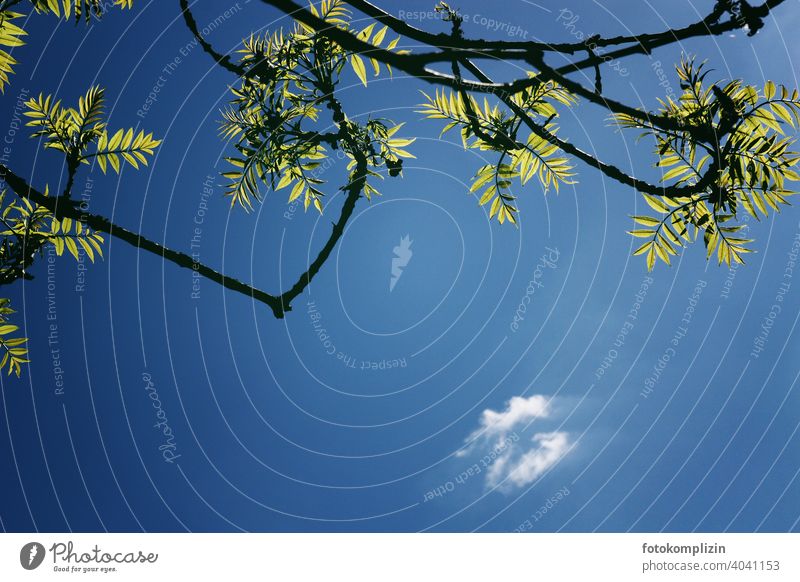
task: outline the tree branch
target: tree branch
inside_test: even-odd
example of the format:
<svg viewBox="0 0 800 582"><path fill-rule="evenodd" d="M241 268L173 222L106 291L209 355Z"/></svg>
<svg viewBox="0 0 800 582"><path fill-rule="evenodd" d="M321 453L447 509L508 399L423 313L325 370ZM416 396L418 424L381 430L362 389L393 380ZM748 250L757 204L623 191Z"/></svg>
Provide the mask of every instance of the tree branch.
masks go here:
<svg viewBox="0 0 800 582"><path fill-rule="evenodd" d="M334 225L330 237L308 269L291 288L282 294L278 299L284 311L291 310L290 304L293 299L302 293L327 260L344 232L346 224L352 215L357 201L361 196L366 179L367 161L365 156L357 156L357 164L354 174L354 178L344 189L347 194L339 219Z"/></svg>
<svg viewBox="0 0 800 582"><path fill-rule="evenodd" d="M599 39L598 47L632 43L631 46L621 48L604 54L595 58L589 58L556 68L558 73L566 73L582 69L604 61L611 61L637 54L649 54L656 49L677 42L700 36L716 36L743 28L748 22L747 18L732 18L724 22L718 22L719 18L727 11L720 7L726 2L717 2L714 11L702 20L691 25L678 29L671 29L658 33L645 34L630 36L622 36L606 39ZM773 9L781 4L786 0L766 0L763 4L749 8L750 22L755 18L760 21L768 16ZM756 28L751 28L751 35Z"/></svg>
<svg viewBox="0 0 800 582"><path fill-rule="evenodd" d="M706 190L716 178L717 170L717 160L715 159L701 179L695 185L679 187L673 186L654 185L642 180L630 176L615 166L605 163L567 141L563 140L534 121L525 111L520 108L506 95L500 95L501 100L518 116L532 132L591 166L596 168L609 177L619 182L633 187L641 192L671 198L689 196ZM464 59L463 64L478 78L490 83L491 79L483 71L468 59Z"/></svg>
<svg viewBox="0 0 800 582"><path fill-rule="evenodd" d="M273 307L277 317L282 317L283 313L291 310L291 302L308 286L327 260L341 237L348 222L363 191L367 174L367 157L359 152L358 145L348 133L346 123L346 117L339 101L333 96L333 87L326 87L326 93L319 99L327 102L332 112L333 119L338 128L338 132L320 133L307 132L300 137L305 141L318 143L325 142L333 145L340 140L348 144L356 160L356 167L351 181L343 188L347 195L338 220L334 224L329 238L307 270L301 275L293 286L276 298L277 308ZM206 53L210 55L215 61L226 69L241 77L247 76L249 71L216 51L211 44L204 40L199 31L189 7L188 0L180 0L181 9L187 26Z"/></svg>
<svg viewBox="0 0 800 582"><path fill-rule="evenodd" d="M615 113L623 113L662 129L687 131L677 120L665 116L652 114L633 108L615 100L598 95L579 84L568 79L544 63L542 51L533 51L517 57L525 59L539 70L540 74L534 77L518 79L505 83L501 83L459 80L453 76L426 68L427 62L451 60L465 56L460 53L454 53L447 47L440 52L417 54L399 54L372 45L358 38L350 32L331 25L291 0L262 0L312 28L349 51L365 55L392 66L420 79L458 89L462 87L470 92L492 93L500 95L517 93L527 88L548 81L556 81L571 91ZM472 56L483 57L486 53L476 54L473 50Z"/></svg>
<svg viewBox="0 0 800 582"><path fill-rule="evenodd" d="M670 197L687 196L703 190L713 182L715 167L711 166L702 180L695 185L682 187L669 187L654 185L626 174L615 166L608 164L553 134L535 122L512 102L507 91L498 88L505 86L495 83L468 59L453 57L454 75L451 77L427 70L424 66L412 61L405 62L402 57L359 40L349 33L330 25L290 0L262 0L296 18L349 49L368 53L375 58L425 80L442 82L462 92L475 89L476 84L465 81L456 70L459 59L479 79L481 92L490 87L521 119L531 131L615 180L646 193ZM687 130L673 120L650 115L616 102L609 102L598 93L587 90L579 84L564 78L562 74L572 69L595 66L601 61L599 57L586 59L579 66L569 65L554 69L544 64L539 51L543 48L564 52L586 50L586 44L544 44L525 41L516 42L463 39L462 35L432 34L411 26L365 0L349 0L350 4L401 34L418 41L433 44L438 48L449 50L452 45L463 41L467 46L520 48L529 56L535 51L539 59L537 68L542 67L546 75L555 78L569 89L605 107L632 115L656 126L667 121L668 129ZM728 22L717 33L709 28L725 11L718 6L703 21L679 30L649 35L608 38L593 37L594 46L606 46L636 41L642 53L666 43L670 35L686 38L700 34L701 27L708 34L716 34L742 26ZM771 8L780 4L784 0L768 0L759 8L765 16ZM218 61L218 53L208 44L208 53ZM180 0L186 16L188 12L187 0ZM189 27L200 41L196 27ZM244 74L245 70L239 67L234 72Z"/></svg>
<svg viewBox="0 0 800 582"><path fill-rule="evenodd" d="M368 171L368 162L367 155L361 149L356 139L348 130L348 122L340 101L335 97L333 84L319 88L325 92L320 100L326 101L331 112L333 120L338 129L338 137L352 154L356 162L356 166L351 180L344 188L347 195L338 220L334 225L330 236L315 260L292 287L280 296L280 301L285 310L290 310L289 303L305 289L327 260L342 235L366 184L366 179Z"/></svg>
<svg viewBox="0 0 800 582"><path fill-rule="evenodd" d="M599 64L605 61L638 53L649 53L655 48L695 36L714 35L740 28L746 23L741 17L718 22L727 11L734 15L730 2L719 1L710 14L701 21L680 29L671 29L659 33L603 38L598 35L579 43L542 43L531 41L496 41L464 38L462 34L430 33L412 26L365 0L347 0L350 5L402 35L437 49L437 51L411 55L402 55L371 45L347 31L333 26L292 0L262 0L315 30L349 51L367 55L425 81L448 86L460 92L470 91L496 94L532 132L615 180L646 193L668 197L684 197L704 191L716 180L718 169L716 159L696 184L682 187L655 185L628 175L615 166L605 163L552 133L536 122L513 102L510 95L542 82L555 81L574 93L613 112L626 114L664 130L693 131L672 118L647 113L601 95ZM331 87L326 98L339 128L338 138L348 145L356 160L356 169L349 184L344 187L347 194L339 219L333 226L332 233L315 260L291 288L276 298L278 317L290 309L291 301L305 289L328 258L340 238L362 192L366 178L367 161L358 155L359 149L346 129L346 119ZM506 83L495 83L468 59L467 55L476 58L500 58L526 60L540 73L536 78L517 79ZM191 13L188 0L179 0L187 26L206 53L226 69L240 76L246 76L248 71L217 51L203 38ZM572 54L585 50L590 57L556 68L550 67L544 60L544 52ZM737 3L748 10L748 23L763 17L785 0L766 0L761 6L751 7L745 2ZM594 92L564 75L587 67L595 68ZM428 69L426 64L450 61L453 68L452 76ZM479 81L464 80L458 69L460 61ZM601 56L596 48L632 44Z"/></svg>
<svg viewBox="0 0 800 582"><path fill-rule="evenodd" d="M434 35L411 26L364 0L353 0L348 3L398 32L418 41L441 49L437 52L400 55L374 46L337 27L333 27L292 0L262 0L316 30L348 50L363 54L424 80L458 89L460 85L467 91L490 93L514 93L547 80L555 81L582 97L615 113L623 113L664 130L688 130L679 125L678 121L662 115L653 115L596 93L565 77L566 73L589 66L595 66L607 59L635 53L649 53L653 48L695 36L719 34L748 25L752 31L763 25L762 19L785 0L768 0L754 8L743 0L737 2L741 15L724 23L717 22L725 12L733 12L733 3L725 0L718 1L710 14L702 20L682 29L670 29L661 33L593 39L592 48L628 43L636 44L611 54L591 56L577 64L571 64L555 69L544 63L544 51L570 53L587 50L587 43L546 44L527 41L489 41L459 38L444 34ZM425 65L437 61L452 61L463 57L462 51L468 51L471 58L521 59L531 63L541 74L534 78L517 79L506 83L497 83L460 81L453 76L428 69Z"/></svg>
<svg viewBox="0 0 800 582"><path fill-rule="evenodd" d="M56 216L69 218L81 222L96 231L103 232L128 243L135 247L158 255L180 267L190 269L230 290L241 293L269 306L277 318L282 317L283 311L277 298L267 293L196 262L190 255L170 249L137 233L128 230L113 223L105 217L83 212L74 202L61 197L53 197L47 196L28 185L23 178L17 175L4 165L0 165L0 171L7 183L18 195L46 208Z"/></svg>
<svg viewBox="0 0 800 582"><path fill-rule="evenodd" d="M207 42L200 32L193 14L191 13L188 0L179 0L182 14L185 22L187 26L197 40L202 49L213 58L220 66L233 73L242 76L246 73L245 69L231 60L229 56L218 53L211 44Z"/></svg>
<svg viewBox="0 0 800 582"><path fill-rule="evenodd" d="M724 22L718 22L726 12L731 12L733 2L723 0L717 2L711 12L701 20L682 28L670 29L657 33L647 33L604 38L597 35L590 40L592 49L629 44L633 45L613 52L595 56L557 69L558 73L565 73L593 66L602 62L636 54L648 54L656 48L698 36L717 35L742 28L746 24L752 27L757 21L766 17L771 11L786 0L767 0L755 8L743 2L741 18L732 18ZM347 0L350 5L381 23L386 25L395 32L418 42L442 49L455 49L478 52L490 49L495 52L485 54L495 58L525 58L535 52L555 52L565 54L573 54L587 50L587 41L568 43L525 41L511 41L462 38L455 42L445 33L432 34L412 26L366 0Z"/></svg>

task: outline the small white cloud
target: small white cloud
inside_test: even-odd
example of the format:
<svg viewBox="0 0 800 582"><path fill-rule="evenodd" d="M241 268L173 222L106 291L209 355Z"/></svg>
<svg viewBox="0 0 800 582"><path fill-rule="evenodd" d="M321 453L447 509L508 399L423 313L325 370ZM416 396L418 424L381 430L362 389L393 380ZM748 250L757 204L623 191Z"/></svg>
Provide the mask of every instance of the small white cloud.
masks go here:
<svg viewBox="0 0 800 582"><path fill-rule="evenodd" d="M533 395L527 398L515 396L508 401L504 410L499 412L488 408L482 412L479 423L481 427L472 432L465 440L467 446L455 454L460 457L465 456L484 441L497 437L497 447L503 447L503 443L508 435L518 426L537 418L546 418L550 413L549 398L542 395Z"/></svg>
<svg viewBox="0 0 800 582"><path fill-rule="evenodd" d="M481 426L488 435L508 432L518 425L536 418L549 417L549 399L542 395L534 395L526 399L522 397L513 397L508 401L505 411L499 412L489 409L483 411L480 422Z"/></svg>
<svg viewBox="0 0 800 582"><path fill-rule="evenodd" d="M558 461L567 453L570 447L569 433L561 431L546 433L538 433L533 436L532 441L537 444L523 453L516 453L514 449L520 450L522 446L518 444L509 448L508 452L499 458L491 465L486 478L488 485L492 487L499 486L509 488L513 486L520 487L530 484L534 481Z"/></svg>
<svg viewBox="0 0 800 582"><path fill-rule="evenodd" d="M506 490L530 484L562 458L572 448L568 432L560 431L535 433L530 440L522 440L517 432L525 429L531 421L551 417L551 398L541 395L534 395L527 398L521 397L512 397L502 411L487 409L482 412L479 422L480 427L465 439L466 447L456 453L460 458L476 451L483 455L481 461L486 469L485 477L487 486Z"/></svg>

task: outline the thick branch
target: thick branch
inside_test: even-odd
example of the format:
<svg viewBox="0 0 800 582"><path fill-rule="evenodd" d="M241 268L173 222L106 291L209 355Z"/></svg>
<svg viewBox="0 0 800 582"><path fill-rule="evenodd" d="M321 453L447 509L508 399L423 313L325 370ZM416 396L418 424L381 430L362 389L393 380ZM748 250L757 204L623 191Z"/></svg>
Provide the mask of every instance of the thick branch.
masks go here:
<svg viewBox="0 0 800 582"><path fill-rule="evenodd" d="M598 56L589 58L559 67L556 71L561 74L583 69L601 63L616 60L636 54L649 54L656 49L674 43L701 36L716 36L729 32L741 29L748 22L734 18L721 22L717 20L724 14L723 3L718 2L714 10L703 20L679 29L671 29L658 33L614 37L606 39L598 39L597 47L601 47L631 43L631 46L624 47ZM762 5L749 8L748 14L750 18L762 19L767 17L773 9L781 4L786 0L766 0Z"/></svg>
<svg viewBox="0 0 800 582"><path fill-rule="evenodd" d="M598 159L569 142L563 140L534 121L526 112L516 105L510 97L501 94L500 99L518 116L532 132L591 166L596 168L609 177L619 182L633 187L639 191L645 193L673 198L688 196L707 190L716 178L717 170L716 160L710 166L701 179L694 185L680 187L674 186L658 186L630 176L615 166L604 162ZM480 68L470 61L465 59L464 64L477 78L492 81Z"/></svg>
<svg viewBox="0 0 800 582"><path fill-rule="evenodd" d="M329 87L321 100L326 101L331 109L334 121L338 127L337 132L319 133L307 132L301 136L302 141L319 143L324 142L334 145L340 140L349 144L357 163L352 181L344 187L346 197L338 221L334 223L331 235L315 259L292 287L277 297L273 297L276 305L270 305L277 317L282 317L285 312L291 310L291 302L308 286L327 260L341 237L365 186L367 162L366 157L359 153L357 145L348 132L346 124L346 117L339 102L333 95L333 88ZM232 62L229 57L221 55L201 35L189 7L188 0L180 0L180 4L187 26L205 52L226 69L241 77L247 76L249 71L237 63Z"/></svg>
<svg viewBox="0 0 800 582"><path fill-rule="evenodd" d="M356 204L362 193L366 178L367 161L366 156L357 156L357 164L354 174L354 178L344 189L347 194L339 219L333 226L331 235L307 271L301 275L297 282L278 298L284 311L289 311L291 301L301 293L302 293L327 260L344 232L346 224L352 215Z"/></svg>
<svg viewBox="0 0 800 582"><path fill-rule="evenodd" d="M349 51L368 55L372 58L394 67L420 79L458 89L462 87L470 92L494 93L500 95L517 93L527 88L550 80L558 82L573 92L613 112L625 114L662 129L687 131L677 120L665 116L650 114L597 94L568 79L544 63L541 51L532 51L524 57L541 71L536 77L519 79L506 83L493 83L476 81L458 80L455 76L428 69L425 64L434 60L451 60L465 55L444 50L438 53L408 54L398 54L372 45L358 38L350 32L331 25L302 7L292 0L262 0L309 26Z"/></svg>
<svg viewBox="0 0 800 582"><path fill-rule="evenodd" d="M484 41L442 34L434 35L411 26L365 0L351 0L350 4L401 34L441 50L437 52L399 55L374 46L337 27L333 27L292 0L262 0L318 31L348 50L364 54L426 81L475 92L514 93L548 80L557 82L576 94L615 113L623 113L664 130L687 131L677 120L661 115L650 114L605 97L565 77L566 73L589 66L596 66L605 60L637 53L648 53L656 47L695 36L721 34L726 31L741 28L746 24L753 27L785 0L768 0L754 8L744 1L740 1L741 18L734 18L723 23L718 22L724 13L732 10L728 2L717 2L713 11L704 19L685 28L665 31L661 33L614 37L610 39L595 37L591 39L593 48L629 43L636 43L615 53L591 56L577 64L571 64L555 69L544 63L544 51L571 53L587 50L587 43L546 44L527 41ZM472 58L488 57L526 60L541 72L536 78L519 79L506 83L469 82L426 68L426 64L463 58L463 51L469 51Z"/></svg>
<svg viewBox="0 0 800 582"><path fill-rule="evenodd" d="M183 17L187 26L197 40L202 49L213 58L221 66L229 71L241 76L245 74L244 68L233 62L229 56L218 53L211 44L207 42L200 32L196 22L190 10L188 0L180 0L180 5Z"/></svg>
<svg viewBox="0 0 800 582"><path fill-rule="evenodd" d="M343 189L347 194L339 219L334 225L329 239L307 271L301 275L297 282L279 298L285 310L290 310L289 303L306 288L328 258L342 235L346 225L353 213L355 206L365 187L368 167L367 155L363 152L357 141L349 131L347 119L341 104L334 94L334 88L331 84L320 88L326 91L321 99L326 102L331 112L333 120L338 128L338 137L351 153L356 161L356 165L351 180Z"/></svg>
<svg viewBox="0 0 800 582"><path fill-rule="evenodd" d="M292 0L261 0L278 8L338 43L348 50L363 53L396 67L419 78L448 85L456 89L462 89L494 92L521 117L531 131L599 170L611 178L633 187L642 192L670 197L687 196L706 189L716 178L717 165L711 164L703 179L695 185L679 187L656 186L630 176L614 166L601 161L568 142L564 141L532 121L528 115L513 104L510 95L530 84L539 83L548 78L561 83L569 90L611 110L627 114L660 128L671 130L688 131L687 127L682 126L677 120L661 116L651 115L618 102L606 99L568 79L544 63L541 54L537 53L538 63L534 63L541 73L537 78L520 80L504 84L493 83L487 75L477 74L478 82L472 82L428 70L411 55L399 55L373 46L357 38L347 31L331 26L323 20L301 7Z"/></svg>
<svg viewBox="0 0 800 582"><path fill-rule="evenodd" d="M742 10L742 19L732 18L723 22L718 21L729 9L728 2L717 2L711 12L703 19L685 27L667 30L657 33L646 33L605 38L597 36L590 39L591 49L629 44L633 45L602 55L597 55L557 69L560 74L593 66L602 62L636 54L648 54L656 48L698 36L717 35L742 28L744 24L765 18L771 11L786 0L766 0L762 5L751 7L745 3ZM443 49L454 49L479 52L493 50L485 55L497 58L525 58L536 52L556 52L564 54L574 54L586 50L588 41L569 43L557 43L530 41L511 41L462 38L455 41L445 33L433 34L412 26L366 0L348 0L348 4L387 26L395 32L418 42Z"/></svg>
<svg viewBox="0 0 800 582"><path fill-rule="evenodd" d="M226 288L246 295L269 306L277 318L282 316L283 311L277 298L267 293L196 262L190 255L169 249L136 233L114 224L106 218L95 214L85 213L73 202L60 197L47 196L28 185L23 178L18 176L5 166L0 165L0 173L4 176L7 183L18 195L46 208L56 216L70 218L85 224L94 230L106 233L130 244L135 247L158 255L180 267L194 270L204 277L221 285Z"/></svg>

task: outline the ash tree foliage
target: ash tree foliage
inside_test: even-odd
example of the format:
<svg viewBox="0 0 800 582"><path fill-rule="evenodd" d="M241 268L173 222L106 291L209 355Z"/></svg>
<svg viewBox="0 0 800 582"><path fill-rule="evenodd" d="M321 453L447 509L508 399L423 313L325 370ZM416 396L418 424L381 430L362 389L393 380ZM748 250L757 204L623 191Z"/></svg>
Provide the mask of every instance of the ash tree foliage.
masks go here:
<svg viewBox="0 0 800 582"><path fill-rule="evenodd" d="M754 242L740 236L742 211L759 220L789 203L800 157L793 149L793 131L800 122L798 91L769 81L761 87L739 80L711 80L705 65L686 55L675 68L682 92L652 104L654 111L628 105L603 92L601 66L605 61L636 57L683 40L743 30L755 35L784 0L766 0L755 6L744 0L717 0L706 17L681 28L606 37L599 34L581 42L500 41L466 37L458 9L440 1L435 7L444 21L435 32L417 28L365 0L316 0L304 6L292 0L258 0L285 13L294 24L264 33L243 32L241 48L229 55L221 53L202 36L187 0L178 0L186 28L206 54L233 76L228 104L220 113L220 136L230 146L222 176L233 211L250 211L271 192L319 213L331 211L330 193L338 187L344 199L327 241L291 287L274 295L197 262L189 254L163 246L104 217L82 212L70 196L76 173L82 168L119 173L123 164L141 170L160 143L150 131L106 127L103 87L91 86L74 107L64 106L58 96L44 92L26 103L27 124L43 148L65 157L66 187L52 196L47 177L38 175L30 185L10 168L0 166L8 190L0 194L0 285L35 276L34 262L46 253L101 258L107 237L112 236L266 305L281 318L328 260L359 200L379 195L379 180L402 176L403 159L413 158L413 137L405 136L402 125L385 118L353 119L338 95L339 84L356 80L366 87L372 78L399 70L426 85L416 109L421 118L440 125L442 134L457 132L465 148L479 150L488 163L474 168L468 193L500 224L518 224L517 199L536 181L547 191L578 181L578 162L640 193L652 213L633 216L631 235L643 240L633 254L643 256L648 270L702 236L707 257L726 264L741 263ZM558 131L558 118L569 107L579 114L582 107L605 109L611 130L630 131L653 146L653 164L662 174L656 183L629 174L585 150ZM13 49L26 41L22 14L36 12L81 23L101 18L105 9L132 9L134 0L0 0L0 89L5 89L14 71ZM26 340L11 321L14 312L8 299L0 299L1 368L18 375L28 359ZM329 185L314 172L337 149L348 159L345 183ZM515 62L526 73L510 80L495 81L480 68L481 61ZM587 69L594 70L594 86L586 86L573 75Z"/></svg>
<svg viewBox="0 0 800 582"><path fill-rule="evenodd" d="M388 168L395 176L402 167L402 158L414 157L403 148L415 141L396 136L401 127L383 119L372 119L359 123L347 117L334 91L348 62L365 87L368 77L364 59L314 31L311 27L298 22L290 31L250 37L242 43L240 66L247 70L238 88L233 89L231 104L222 114L221 134L225 139L233 140L237 155L226 158L233 167L222 175L230 181L227 193L235 204L251 209L254 200L262 200L262 190L289 190L288 202L302 198L306 210L311 204L321 213L324 181L311 175L332 148L341 148L349 159L350 183L359 182L359 187L367 198L379 193L368 179L383 179L380 168ZM323 0L318 8L311 4L312 13L328 25L351 31L349 12L343 4L335 0ZM393 50L400 38L386 43L387 26L377 29L373 23L362 29L352 31L360 39L377 47L385 43L387 50ZM327 110L340 131L330 134L319 133L314 128L323 110ZM381 72L380 62L367 58L376 76Z"/></svg>
<svg viewBox="0 0 800 582"><path fill-rule="evenodd" d="M95 256L102 256L103 236L81 221L67 216L57 216L50 201L57 198L49 196L49 187L46 183L40 197L48 200L43 205L31 200L28 192L14 189L14 198L4 190L0 192L0 285L6 285L22 278L31 279L30 269L36 258L42 257L49 247L59 256L67 252L78 261L80 248L93 263ZM95 157L103 169L107 162L119 167L116 155L141 157L159 143L150 135L137 137L139 147L130 142L127 149L111 141L127 142L127 134L109 140L103 119L104 91L94 86L79 101L77 108L62 107L61 102L50 96L29 100L25 106L32 137L42 137L43 147L61 151L66 157L69 175L66 189L60 197L69 198L77 167ZM102 13L101 0L1 0L0 5L0 47L11 49L25 44L26 31L18 24L26 14L18 11L27 8L35 12L54 15L59 18L90 22L92 15L99 17ZM8 298L0 298L0 368L20 376L23 364L28 363L27 338L16 335L20 328L9 321L14 311ZM18 61L7 50L0 49L0 91L4 91ZM110 4L124 8L132 8L132 0L115 0ZM2 176L10 183L9 170L2 167ZM89 146L95 146L95 152L89 153Z"/></svg>
<svg viewBox="0 0 800 582"><path fill-rule="evenodd" d="M99 18L102 14L104 5L111 5L123 8L131 8L134 0L115 0L103 2L102 0L0 0L0 47L8 47L0 50L0 91L4 91L5 87L9 82L9 76L14 72L13 68L17 63L16 59L7 51L25 44L24 38L28 34L19 24L29 11L33 11L38 13L49 14L68 20L73 17L76 23L83 20L87 23L91 21L92 16Z"/></svg>
<svg viewBox="0 0 800 582"><path fill-rule="evenodd" d="M521 142L517 138L523 122L508 109L498 104L490 105L488 98L484 96L482 106L473 96L461 91L441 92L437 90L433 97L423 93L426 100L419 111L428 119L443 119L449 122L442 129L441 136L453 128L459 129L464 147L496 152L496 163L480 166L474 178L469 192L480 192L479 205L491 204L489 214L490 218L496 217L500 223L509 222L516 224L515 216L518 211L513 204L515 197L510 191L513 179L517 178L523 187L531 178L537 178L547 191L551 185L558 192L559 183L573 184L574 168L558 147L531 131ZM575 97L553 82L545 82L525 89L509 96L516 107L527 112L532 119L541 120L543 129L555 135L557 127L551 120L558 116L555 105L571 106L576 103Z"/></svg>
<svg viewBox="0 0 800 582"><path fill-rule="evenodd" d="M710 171L713 178L706 188L687 196L655 196L643 194L647 204L656 212L655 216L633 216L634 221L641 227L629 232L634 236L648 239L633 254L646 256L648 269L652 269L657 258L670 264L670 255L702 234L708 258L715 253L719 263L744 262L742 255L753 251L748 245L754 241L736 235L744 226L734 222L741 209L757 220L773 211L780 212L780 206L789 204L787 198L795 193L787 187L787 182L800 181L796 168L800 155L790 149L796 140L785 135L785 128L796 128L800 121L800 102L797 90L791 90L768 81L762 89L737 80L721 85L704 83L708 72L691 60L685 60L676 68L683 91L677 101L662 101L659 113L677 123L681 129L673 131L662 130L647 122L622 113L614 115L621 127L644 130L642 135L654 138L656 166L663 168L662 182L677 186L696 187Z"/></svg>
<svg viewBox="0 0 800 582"><path fill-rule="evenodd" d="M26 125L31 128L31 137L40 138L43 148L58 151L65 157L68 175L64 191L57 197L50 197L49 185L45 182L44 191L37 197L15 189L17 197L7 197L5 190L0 193L0 234L0 284L8 284L20 278L31 279L30 268L37 257L42 257L50 248L59 257L67 252L80 261L80 249L93 263L96 256L101 257L104 237L81 219L57 213L59 201L69 203L75 176L80 166L96 162L103 172L109 167L119 173L122 161L138 169L140 165L147 165L147 156L151 155L160 142L142 130L137 133L133 128L119 129L110 134L104 119L104 90L93 86L78 101L77 108L65 107L51 96L40 95L26 102L24 114L28 119ZM5 350L1 366L20 375L20 364L27 361L26 338L5 338L1 330L16 331L16 326L4 323L0 327L0 344ZM8 299L0 299L0 314L4 308L11 313Z"/></svg>

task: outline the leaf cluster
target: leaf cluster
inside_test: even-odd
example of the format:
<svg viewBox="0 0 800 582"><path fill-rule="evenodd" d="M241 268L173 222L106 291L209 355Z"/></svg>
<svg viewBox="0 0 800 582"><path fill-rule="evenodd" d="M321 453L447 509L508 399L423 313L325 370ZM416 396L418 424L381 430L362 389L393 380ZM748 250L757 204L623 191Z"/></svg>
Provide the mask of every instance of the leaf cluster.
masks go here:
<svg viewBox="0 0 800 582"><path fill-rule="evenodd" d="M83 19L88 23L93 15L98 18L102 15L106 3L100 0L29 0L35 12L53 14L58 17L69 19L73 14L76 23ZM9 9L20 2L4 3L4 7L0 9L0 46L12 48L24 45L22 37L27 35L26 30L11 22L26 15ZM13 66L18 63L6 50L0 50L0 92L4 90L9 81L9 77L13 72ZM113 0L112 5L127 9L132 8L133 0Z"/></svg>
<svg viewBox="0 0 800 582"><path fill-rule="evenodd" d="M48 13L67 19L74 15L75 23L79 22L82 18L88 23L93 15L97 18L102 16L105 3L101 0L31 0L34 7L37 12ZM113 5L128 9L132 8L133 0L114 0Z"/></svg>
<svg viewBox="0 0 800 582"><path fill-rule="evenodd" d="M288 202L302 199L306 210L311 204L321 213L324 181L316 174L331 150L341 148L350 160L349 168L355 166L355 154L366 156L371 164L370 175L379 176L376 170L384 166L391 175L398 175L402 166L400 158L412 156L403 148L414 141L393 136L400 126L381 120L371 119L362 124L347 118L333 94L348 63L362 83L367 84L365 59L369 61L376 75L380 73L380 64L369 56L352 53L302 23L297 23L288 32L281 30L266 35L252 35L243 41L241 64L246 71L239 86L232 88L231 104L222 112L221 137L233 141L237 154L226 158L231 167L222 174L228 181L226 192L232 203L251 211L254 203L263 199L262 187L273 191L289 189ZM325 0L309 7L313 14L332 26L351 31L350 12L341 0ZM387 26L376 31L373 24L353 34L377 47L385 43L387 49L394 50L399 39L386 43ZM320 113L326 109L330 111L337 131L324 134ZM378 192L372 185L365 183L364 191L367 198Z"/></svg>
<svg viewBox="0 0 800 582"><path fill-rule="evenodd" d="M660 113L679 122L680 130L667 131L627 115L617 114L613 118L620 127L645 130L641 135L654 138L657 161L655 165L662 170L661 180L665 185L664 196L644 195L646 201L661 217L633 216L636 224L650 228L632 230L631 235L651 239L633 253L646 256L648 268L652 269L657 258L669 265L669 257L685 244L702 234L708 258L715 253L719 264L744 263L742 255L752 251L747 245L753 240L736 236L744 225L734 223L742 209L756 220L789 204L788 198L795 193L786 183L800 180L796 167L800 159L800 154L792 149L796 139L785 134L786 127L796 129L800 123L800 100L797 92L769 81L761 88L735 80L723 84L705 82L709 71L692 59L684 58L676 68L682 90L678 99L660 100ZM697 186L697 193L689 197L671 195L669 189L683 185ZM683 235L689 231L693 233L689 238Z"/></svg>
<svg viewBox="0 0 800 582"><path fill-rule="evenodd" d="M42 254L47 245L52 245L57 255L61 256L66 249L76 260L80 260L81 248L93 263L96 255L102 256L103 235L95 232L79 221L64 217L57 217L46 207L36 204L25 198L7 198L4 190L0 195L0 252L0 281L6 283L13 279L27 276L25 269L35 254ZM50 194L45 187L45 196Z"/></svg>
<svg viewBox="0 0 800 582"><path fill-rule="evenodd" d="M3 190L0 194L0 283L7 284L19 278L31 278L27 270L37 256L42 256L46 247L52 245L57 255L62 255L65 249L79 261L80 257L79 247L83 249L86 255L93 262L96 255L102 256L103 237L79 222L66 218L57 218L45 207L32 203L26 198L9 199ZM21 365L30 362L27 358L28 350L24 345L28 340L14 334L19 327L9 322L9 316L14 313L9 299L0 298L0 347L4 349L0 369L7 368L10 375L13 371L19 376L21 372Z"/></svg>
<svg viewBox="0 0 800 582"><path fill-rule="evenodd" d="M140 129L138 133L132 128L120 129L111 134L104 119L104 110L105 104L104 89L94 85L84 95L80 97L76 108L63 107L60 100L56 100L53 96L40 94L37 98L32 98L25 103L27 110L24 115L30 119L25 125L36 128L31 137L43 137L45 148L55 149L64 153L73 165L88 164L95 158L103 173L110 166L116 173L120 172L121 161L126 162L136 169L141 165L147 165L147 156L151 156L161 141L154 139L153 134Z"/></svg>
<svg viewBox="0 0 800 582"><path fill-rule="evenodd" d="M547 192L551 187L558 191L560 184L573 184L574 168L559 146L532 132L525 136L519 136L523 120L501 103L490 104L488 97L484 97L482 104L473 96L463 91L449 90L437 90L432 96L423 93L425 100L418 111L428 119L439 119L447 121L440 135L455 129L459 131L463 147L498 153L496 163L482 166L474 176L470 189L472 193L480 192L479 205L490 204L490 218L496 217L500 223L507 221L515 224L518 211L514 203L515 198L510 189L514 178L523 186L535 176ZM557 134L558 126L552 121L559 116L557 106L572 106L578 101L570 92L554 82L544 82L532 86L509 96L516 107L541 124L542 128L552 135Z"/></svg>
<svg viewBox="0 0 800 582"><path fill-rule="evenodd" d="M24 344L28 343L28 338L16 336L15 332L20 328L16 325L10 323L9 316L16 312L11 307L10 299L4 298L0 298L0 345L4 351L2 359L0 362L0 370L7 368L9 376L13 371L19 377L21 373L22 364L28 363L28 349Z"/></svg>

